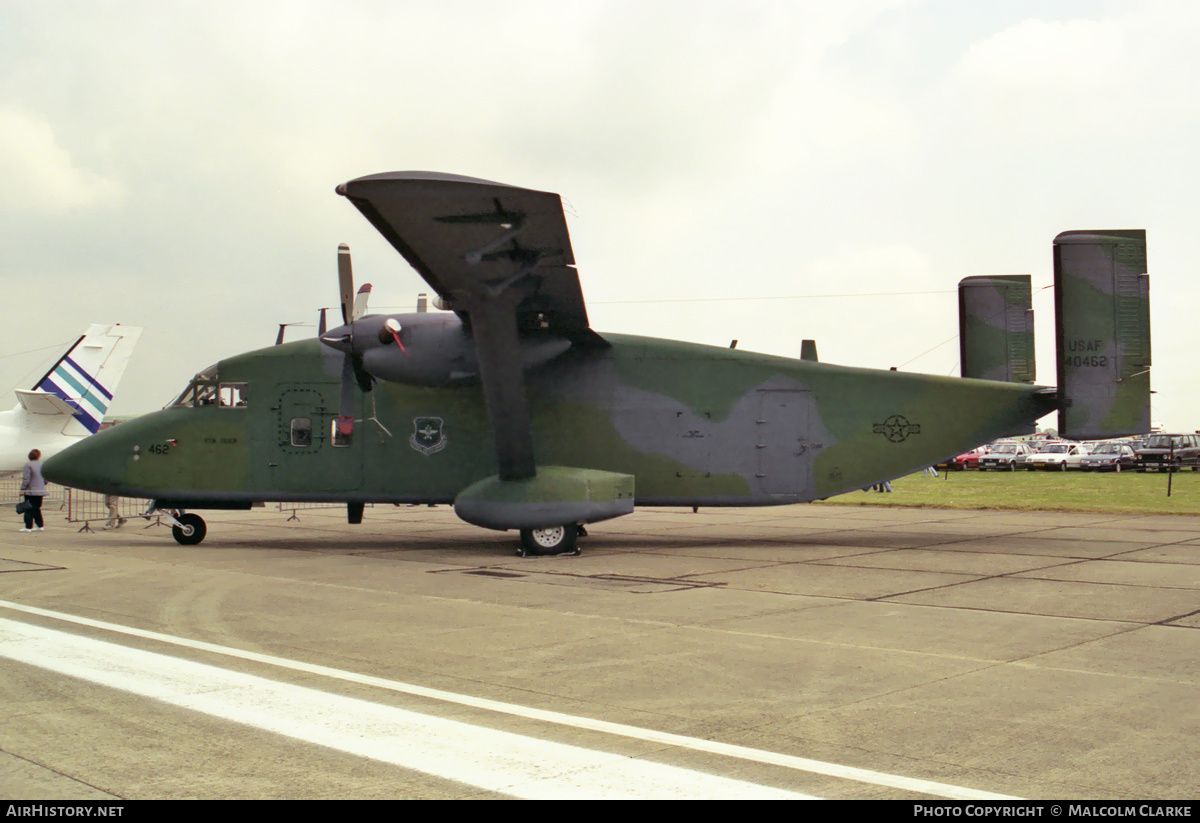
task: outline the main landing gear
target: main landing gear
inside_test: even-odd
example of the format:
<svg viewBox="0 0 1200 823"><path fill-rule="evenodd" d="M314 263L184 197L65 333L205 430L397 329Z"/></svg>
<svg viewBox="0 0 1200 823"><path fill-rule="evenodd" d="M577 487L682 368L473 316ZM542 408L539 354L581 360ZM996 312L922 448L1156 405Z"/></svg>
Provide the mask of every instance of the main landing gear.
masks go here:
<svg viewBox="0 0 1200 823"><path fill-rule="evenodd" d="M578 555L577 540L578 536L586 536L586 531L582 525L570 524L562 526L540 529L520 529L520 536L522 547L518 554L523 557L529 556Z"/></svg>

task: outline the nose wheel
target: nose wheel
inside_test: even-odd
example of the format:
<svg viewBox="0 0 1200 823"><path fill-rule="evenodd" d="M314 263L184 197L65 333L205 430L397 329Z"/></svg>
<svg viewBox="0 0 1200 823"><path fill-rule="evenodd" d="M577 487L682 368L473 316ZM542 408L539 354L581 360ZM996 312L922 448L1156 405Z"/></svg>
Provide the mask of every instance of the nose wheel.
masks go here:
<svg viewBox="0 0 1200 823"><path fill-rule="evenodd" d="M195 545L200 543L206 535L206 523L200 516L190 513L183 513L174 518L176 522L172 527L172 535L177 542L182 545Z"/></svg>
<svg viewBox="0 0 1200 823"><path fill-rule="evenodd" d="M582 529L574 523L562 526L542 529L521 529L520 534L522 547L521 556L540 556L570 554L578 555L577 540Z"/></svg>

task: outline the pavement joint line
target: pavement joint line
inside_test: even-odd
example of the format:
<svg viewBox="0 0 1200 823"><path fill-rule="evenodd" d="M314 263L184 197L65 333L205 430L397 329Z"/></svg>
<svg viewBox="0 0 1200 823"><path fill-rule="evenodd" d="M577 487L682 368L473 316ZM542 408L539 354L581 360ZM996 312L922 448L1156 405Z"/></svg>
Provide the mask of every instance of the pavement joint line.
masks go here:
<svg viewBox="0 0 1200 823"><path fill-rule="evenodd" d="M565 726L651 742L832 777L958 800L1016 800L1020 798L916 778L912 778L714 741L527 707L425 687L218 645L135 628L7 601L0 600L0 607L28 614L274 666L412 695Z"/></svg>
<svg viewBox="0 0 1200 823"><path fill-rule="evenodd" d="M61 771L43 763L9 750L0 748L0 752L10 757L51 773L70 781L84 786L112 797L124 800L128 799L109 790L70 774Z"/></svg>

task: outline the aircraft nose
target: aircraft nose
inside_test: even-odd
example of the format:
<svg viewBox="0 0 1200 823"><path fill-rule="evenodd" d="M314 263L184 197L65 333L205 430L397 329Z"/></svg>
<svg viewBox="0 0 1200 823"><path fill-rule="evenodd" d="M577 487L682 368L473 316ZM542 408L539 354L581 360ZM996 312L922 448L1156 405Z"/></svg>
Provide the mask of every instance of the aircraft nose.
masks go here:
<svg viewBox="0 0 1200 823"><path fill-rule="evenodd" d="M98 444L98 438L94 436L82 440L45 461L43 465L43 475L46 480L62 486L97 491L103 491L114 484L117 478L108 476L105 467L109 464L104 455L107 450L102 442Z"/></svg>

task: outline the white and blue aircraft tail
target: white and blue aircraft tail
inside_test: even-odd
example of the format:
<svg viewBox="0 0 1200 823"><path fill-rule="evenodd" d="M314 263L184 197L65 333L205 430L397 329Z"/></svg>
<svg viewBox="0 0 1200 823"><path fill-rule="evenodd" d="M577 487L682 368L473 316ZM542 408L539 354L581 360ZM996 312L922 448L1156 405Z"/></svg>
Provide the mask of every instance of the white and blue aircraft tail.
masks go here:
<svg viewBox="0 0 1200 823"><path fill-rule="evenodd" d="M97 324L90 327L31 390L16 390L18 405L8 412L0 412L0 473L20 470L28 458L29 451L37 447L45 459L99 429L142 330L136 327Z"/></svg>

